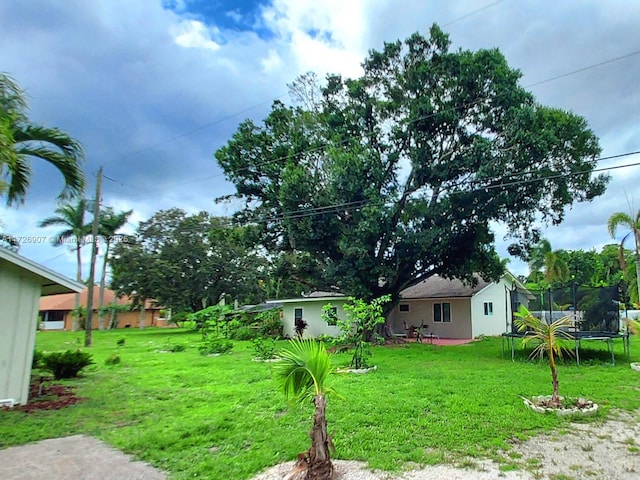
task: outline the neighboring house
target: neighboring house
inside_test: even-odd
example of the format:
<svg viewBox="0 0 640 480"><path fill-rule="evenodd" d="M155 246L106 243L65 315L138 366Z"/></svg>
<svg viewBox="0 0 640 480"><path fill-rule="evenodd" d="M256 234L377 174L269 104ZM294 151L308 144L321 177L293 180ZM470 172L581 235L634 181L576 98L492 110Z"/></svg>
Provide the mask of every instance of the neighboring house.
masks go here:
<svg viewBox="0 0 640 480"><path fill-rule="evenodd" d="M388 323L394 333L405 333L407 327L418 327L424 323L424 335L436 335L442 338L459 339L470 339L485 335L498 335L511 330L512 312L522 304L527 305L531 295L522 283L508 272L497 282L486 281L476 275L477 284L472 286L455 279L451 280L435 275L401 292L401 300L388 316Z"/></svg>
<svg viewBox="0 0 640 480"><path fill-rule="evenodd" d="M41 322L39 327L43 330L72 330L73 322L72 312L75 305L75 294L64 294L41 298L39 310ZM124 311L118 311L114 317L115 328L131 328L140 326L142 317L144 317L144 327L155 326L162 327L167 325L167 319L161 316L164 311L163 307L158 306L148 300L145 305L144 313L140 310ZM104 305L114 304L121 305L132 305L131 299L126 296L117 297L113 290L105 289L104 296ZM99 288L94 286L93 297L93 305L92 328L99 329L98 307L99 303ZM88 288L85 287L80 296L80 306L86 306L88 298ZM104 316L104 326L108 329L112 320L112 315L107 312Z"/></svg>
<svg viewBox="0 0 640 480"><path fill-rule="evenodd" d="M80 292L84 286L13 252L0 246L0 304L3 310L0 316L0 386L0 405L26 404L28 398L31 369L36 335L38 314L38 303L41 297L70 292Z"/></svg>
<svg viewBox="0 0 640 480"><path fill-rule="evenodd" d="M307 324L303 334L303 338L314 338L320 335L338 336L340 332L337 327L328 325L326 321L322 319L323 307L329 303L336 309L335 313L339 318L344 318L343 304L349 299L344 295L331 292L322 292L314 292L305 297L293 299L273 300L268 300L267 304L282 304L282 309L283 331L284 335L292 338L296 336L296 322L303 321Z"/></svg>

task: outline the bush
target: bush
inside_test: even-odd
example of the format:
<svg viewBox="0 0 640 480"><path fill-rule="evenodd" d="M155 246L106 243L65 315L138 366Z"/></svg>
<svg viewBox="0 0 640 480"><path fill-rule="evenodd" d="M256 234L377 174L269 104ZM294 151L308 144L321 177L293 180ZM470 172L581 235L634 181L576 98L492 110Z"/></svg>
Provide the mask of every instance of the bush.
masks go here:
<svg viewBox="0 0 640 480"><path fill-rule="evenodd" d="M257 338L253 340L254 354L256 358L262 360L267 360L272 359L276 357L276 339L269 339Z"/></svg>
<svg viewBox="0 0 640 480"><path fill-rule="evenodd" d="M201 354L203 355L220 354L228 352L233 349L233 343L230 341L225 339L220 336L213 335L209 335L203 339L199 347L198 347Z"/></svg>
<svg viewBox="0 0 640 480"><path fill-rule="evenodd" d="M44 356L44 354L42 351L34 350L32 362L32 369L35 369L40 367L42 363L42 360Z"/></svg>
<svg viewBox="0 0 640 480"><path fill-rule="evenodd" d="M85 367L94 363L91 354L87 352L67 350L65 353L56 352L43 356L42 363L44 369L52 373L56 380L77 377L78 373Z"/></svg>
<svg viewBox="0 0 640 480"><path fill-rule="evenodd" d="M111 354L105 361L105 365L111 366L112 365L116 365L121 363L121 359L119 355L115 354Z"/></svg>
<svg viewBox="0 0 640 480"><path fill-rule="evenodd" d="M259 330L262 337L277 338L281 338L283 335L283 324L280 315L280 310L271 310L262 312L256 316L256 320L260 322L260 326Z"/></svg>
<svg viewBox="0 0 640 480"><path fill-rule="evenodd" d="M178 352L182 352L186 350L186 346L183 344L173 344L169 342L167 342L162 350L174 353Z"/></svg>
<svg viewBox="0 0 640 480"><path fill-rule="evenodd" d="M124 337L117 340L117 345L120 346L124 346L126 341L126 337L125 339Z"/></svg>
<svg viewBox="0 0 640 480"><path fill-rule="evenodd" d="M231 338L238 340L252 340L258 337L259 333L257 330L247 326L241 326L231 333Z"/></svg>

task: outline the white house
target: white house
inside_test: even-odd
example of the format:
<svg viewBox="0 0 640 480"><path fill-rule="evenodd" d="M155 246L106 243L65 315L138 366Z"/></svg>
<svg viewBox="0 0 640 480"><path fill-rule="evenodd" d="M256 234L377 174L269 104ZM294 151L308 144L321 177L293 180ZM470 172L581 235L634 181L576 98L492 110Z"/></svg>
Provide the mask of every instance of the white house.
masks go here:
<svg viewBox="0 0 640 480"><path fill-rule="evenodd" d="M433 334L442 338L461 339L469 339L484 335L498 335L511 330L512 311L522 304L526 305L530 294L523 284L507 272L498 282L486 281L476 275L477 285L471 286L456 279L450 280L436 275L401 292L401 299L388 317L389 327L396 333L403 333L409 328L424 325L423 335Z"/></svg>
<svg viewBox="0 0 640 480"><path fill-rule="evenodd" d="M340 318L344 318L343 304L347 302L348 298L344 295L330 292L322 292L318 291L301 298L277 300L268 300L267 303L272 304L282 304L282 311L283 331L284 335L292 338L296 336L296 322L302 320L307 325L303 332L303 338L314 338L320 335L338 336L340 332L336 326L328 325L326 321L322 319L323 307L330 303L335 310L335 314Z"/></svg>
<svg viewBox="0 0 640 480"><path fill-rule="evenodd" d="M82 291L84 286L13 252L0 246L0 304L3 310L0 320L0 389L0 404L7 405L22 404L27 402L39 307L40 296Z"/></svg>

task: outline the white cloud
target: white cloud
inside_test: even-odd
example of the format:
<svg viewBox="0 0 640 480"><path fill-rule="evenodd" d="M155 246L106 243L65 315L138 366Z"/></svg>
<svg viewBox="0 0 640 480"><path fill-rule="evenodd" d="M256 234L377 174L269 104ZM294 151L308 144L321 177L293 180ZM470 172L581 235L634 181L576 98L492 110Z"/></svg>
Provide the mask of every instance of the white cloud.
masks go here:
<svg viewBox="0 0 640 480"><path fill-rule="evenodd" d="M185 20L170 29L176 43L182 47L191 48L201 48L215 51L219 49L220 45L211 39L212 32L217 34L218 30L209 28L202 22L195 20Z"/></svg>

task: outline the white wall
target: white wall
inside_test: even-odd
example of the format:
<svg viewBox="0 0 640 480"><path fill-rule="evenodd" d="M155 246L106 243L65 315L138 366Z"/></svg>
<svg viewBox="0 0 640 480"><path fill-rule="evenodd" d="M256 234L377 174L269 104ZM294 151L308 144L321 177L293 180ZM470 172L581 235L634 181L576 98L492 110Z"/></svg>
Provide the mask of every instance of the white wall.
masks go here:
<svg viewBox="0 0 640 480"><path fill-rule="evenodd" d="M40 281L32 276L27 272L13 265L3 263L0 272L0 305L2 305L2 314L0 316L0 399L14 399L16 403L27 403L28 395L31 368L37 323L38 308L41 291Z"/></svg>
<svg viewBox="0 0 640 480"><path fill-rule="evenodd" d="M322 318L323 308L328 303L337 308L337 314L339 318L345 318L345 314L343 307L346 300L326 299L320 299L316 300L302 300L298 302L288 302L283 304L283 331L285 335L292 338L296 336L295 329L295 308L303 308L303 320L307 323L307 327L304 331L303 338L314 338L320 335L338 336L341 333L337 327L328 325Z"/></svg>
<svg viewBox="0 0 640 480"><path fill-rule="evenodd" d="M507 331L507 318L510 319L511 311L509 294L506 289L507 285L503 278L497 283L492 283L472 297L471 301L472 321L472 337L476 338L481 335L500 335ZM493 307L493 315L485 315L484 308L485 302L491 302Z"/></svg>

